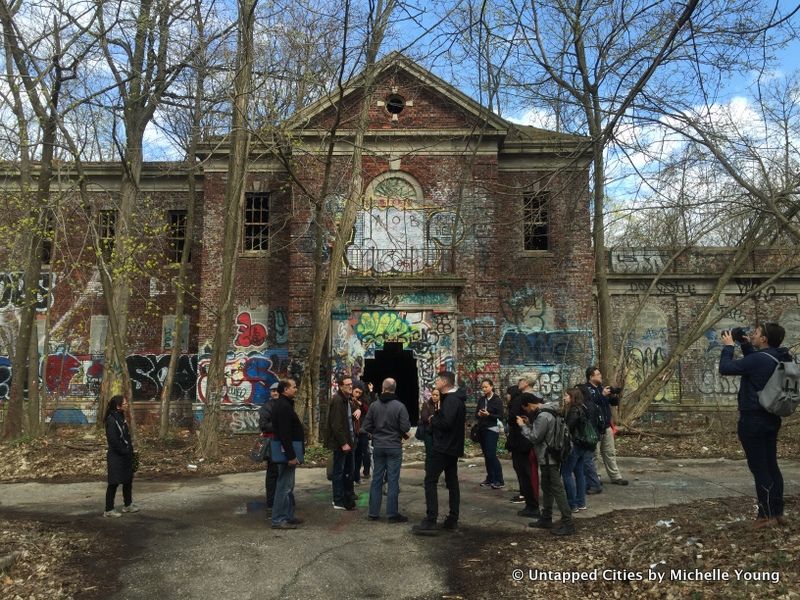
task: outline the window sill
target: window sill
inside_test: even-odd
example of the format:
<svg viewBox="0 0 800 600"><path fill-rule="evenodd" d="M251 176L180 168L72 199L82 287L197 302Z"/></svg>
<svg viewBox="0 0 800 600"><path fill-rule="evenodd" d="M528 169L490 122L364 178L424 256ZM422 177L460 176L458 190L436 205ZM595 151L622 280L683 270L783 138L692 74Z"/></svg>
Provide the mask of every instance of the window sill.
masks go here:
<svg viewBox="0 0 800 600"><path fill-rule="evenodd" d="M238 257L243 258L261 258L269 256L270 253L269 250L261 250L259 251L242 251L238 253Z"/></svg>
<svg viewBox="0 0 800 600"><path fill-rule="evenodd" d="M543 258L550 258L554 257L553 251L549 250L522 250L518 253L520 257Z"/></svg>

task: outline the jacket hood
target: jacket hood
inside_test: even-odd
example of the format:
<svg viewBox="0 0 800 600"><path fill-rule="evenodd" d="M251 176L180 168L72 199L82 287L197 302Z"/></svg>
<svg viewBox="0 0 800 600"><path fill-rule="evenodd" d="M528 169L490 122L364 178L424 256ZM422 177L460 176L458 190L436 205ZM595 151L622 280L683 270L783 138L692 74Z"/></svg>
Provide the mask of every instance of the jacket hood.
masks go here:
<svg viewBox="0 0 800 600"><path fill-rule="evenodd" d="M545 409L549 409L560 413L561 411L561 407L560 402L555 401L553 402L547 402L543 404L541 408Z"/></svg>
<svg viewBox="0 0 800 600"><path fill-rule="evenodd" d="M383 393L385 394L381 394L379 398L381 402L386 403L390 402L393 400L398 400L398 398L396 394L392 393Z"/></svg>

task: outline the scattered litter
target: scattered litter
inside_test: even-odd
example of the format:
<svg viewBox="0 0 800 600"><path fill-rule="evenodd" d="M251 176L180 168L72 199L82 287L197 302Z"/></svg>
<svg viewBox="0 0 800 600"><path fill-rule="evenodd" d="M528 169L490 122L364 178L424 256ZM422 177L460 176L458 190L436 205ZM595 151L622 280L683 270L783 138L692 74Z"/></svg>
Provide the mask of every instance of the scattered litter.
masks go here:
<svg viewBox="0 0 800 600"><path fill-rule="evenodd" d="M197 471L198 467L196 464L188 464L186 468L190 471Z"/></svg>
<svg viewBox="0 0 800 600"><path fill-rule="evenodd" d="M670 528L674 525L675 521L674 519L671 519L667 520L661 520L657 521L656 526L659 527L663 527Z"/></svg>
<svg viewBox="0 0 800 600"><path fill-rule="evenodd" d="M509 545L513 546L517 546L518 544L517 542L513 542Z"/></svg>
<svg viewBox="0 0 800 600"><path fill-rule="evenodd" d="M690 537L686 539L686 546L697 546L698 548L702 548L703 544L699 542L698 538Z"/></svg>
<svg viewBox="0 0 800 600"><path fill-rule="evenodd" d="M701 451L704 452L704 453L709 451L709 448L705 446L703 446L702 448L701 446Z"/></svg>
<svg viewBox="0 0 800 600"><path fill-rule="evenodd" d="M655 569L658 565L665 565L666 563L667 562L663 559L659 561L650 565L649 569L651 570Z"/></svg>
<svg viewBox="0 0 800 600"><path fill-rule="evenodd" d="M476 464L469 464L468 463L467 468L471 468L476 467Z"/></svg>

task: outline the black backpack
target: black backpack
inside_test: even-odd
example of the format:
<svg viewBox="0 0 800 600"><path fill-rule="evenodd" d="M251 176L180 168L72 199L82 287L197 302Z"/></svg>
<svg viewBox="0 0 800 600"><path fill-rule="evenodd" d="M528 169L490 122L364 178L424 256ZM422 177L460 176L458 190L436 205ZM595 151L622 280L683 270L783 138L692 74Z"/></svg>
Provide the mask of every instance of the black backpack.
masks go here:
<svg viewBox="0 0 800 600"><path fill-rule="evenodd" d="M552 435L549 440L545 440L547 451L552 457L560 463L564 463L567 459L572 449L572 440L564 418L559 412L549 408L541 408L539 412L546 412L553 415L555 423Z"/></svg>

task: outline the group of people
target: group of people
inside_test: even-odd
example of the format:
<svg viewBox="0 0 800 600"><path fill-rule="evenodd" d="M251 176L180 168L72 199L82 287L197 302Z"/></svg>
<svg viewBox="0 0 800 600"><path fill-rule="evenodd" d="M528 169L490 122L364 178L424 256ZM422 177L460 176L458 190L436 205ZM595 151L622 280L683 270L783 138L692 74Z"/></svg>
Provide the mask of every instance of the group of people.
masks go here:
<svg viewBox="0 0 800 600"><path fill-rule="evenodd" d="M586 382L565 391L561 402L545 402L533 392L535 375L524 375L506 393L506 413L490 379L481 380L482 395L477 404L475 434L484 455L486 477L480 486L497 490L506 487L502 468L496 452L501 430L505 431L519 490L511 502L526 504L517 514L536 519L528 525L549 530L556 535L569 535L576 532L572 514L587 509L586 496L603 492L594 459L603 464L611 484L628 485L617 464L611 408L620 404L619 389L603 385L601 369L593 365L586 370ZM402 444L409 436L411 426L407 409L397 396L397 382L391 378L384 379L379 396L373 399L372 386L346 376L338 379L338 390L331 400L324 429L325 445L332 451L331 480L333 509L354 510L357 504L353 484L372 472L367 519L379 521L385 483L386 513L389 523L407 523L408 517L399 512L399 478L403 455ZM784 524L783 479L777 463L777 437L782 418L765 410L758 398L779 363L794 360L782 344L786 330L776 323L761 323L739 340L743 357L734 360L735 344L730 331L721 333L723 346L719 367L721 375L740 375L738 435L755 481L758 504L757 528ZM458 527L460 503L458 460L464 453L466 418L466 392L456 384L453 372L439 372L428 400L422 404L416 437L425 443L425 517L412 531L421 535L433 535L440 529L452 530ZM303 461L304 427L293 406L298 384L292 379L284 379L270 387L270 398L258 412L262 435L278 442L280 451L270 456L266 472L266 499L273 529L294 529L304 521L295 515L294 487L296 467ZM104 517L117 517L140 510L131 500L135 457L133 442L124 416L129 402L122 396L114 396L109 403L105 419L108 448L108 484ZM438 483L443 473L448 493L448 514L439 526ZM558 437L565 428L569 433L569 451L558 452ZM122 484L124 505L121 512L113 507L118 486ZM557 527L553 522L553 503L562 517Z"/></svg>
<svg viewBox="0 0 800 600"><path fill-rule="evenodd" d="M566 391L563 407L558 402L546 403L533 393L534 375L524 375L507 393L507 411L489 378L481 381L482 396L477 402L475 433L485 459L486 477L480 486L497 490L505 487L503 469L496 452L501 433L505 429L519 488L512 501L527 504L518 515L537 519L530 526L551 529L554 534L565 535L575 532L571 513L586 509L586 494L603 491L592 457L596 447L612 483L627 485L616 463L610 407L620 402L612 387L603 386L600 370L591 366L584 385ZM386 495L386 516L389 523L405 523L410 519L399 511L399 478L403 455L402 442L408 439L411 425L407 409L396 395L397 383L392 377L384 380L376 398L370 385L345 375L337 381L337 391L331 398L323 428L324 445L331 451L329 470L332 509L348 511L356 509L355 483L362 477L371 478L367 519L374 521L381 519L382 496ZM438 529L452 530L458 527L460 504L458 460L464 453L467 393L456 385L453 372L440 372L436 378L429 398L422 406L415 436L424 443L426 515L412 530L419 535L434 535ZM274 529L294 529L303 522L294 515L293 480L282 486L277 483L296 465L290 460L285 463L269 461L266 480L267 504ZM293 394L282 403L287 408L297 386L289 380L273 385L271 400L260 410L262 434L281 441L282 448L303 437L294 419L279 423L275 416L278 399ZM575 442L566 460L549 451L558 419L564 421ZM443 474L448 493L448 513L439 524L438 483ZM552 516L554 502L561 513L561 523L555 528ZM586 435L587 425L594 434ZM587 489L587 481L595 485Z"/></svg>

